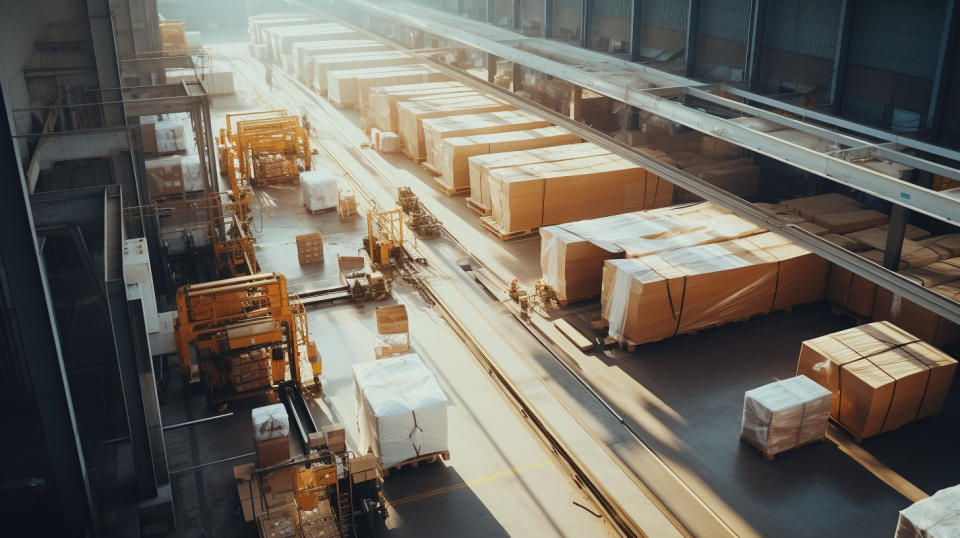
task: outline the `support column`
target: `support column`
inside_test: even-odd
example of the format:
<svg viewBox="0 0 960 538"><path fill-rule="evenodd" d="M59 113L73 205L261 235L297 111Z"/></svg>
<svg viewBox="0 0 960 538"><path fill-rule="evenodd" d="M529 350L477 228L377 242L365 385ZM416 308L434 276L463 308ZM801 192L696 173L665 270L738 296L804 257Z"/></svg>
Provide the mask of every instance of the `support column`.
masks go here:
<svg viewBox="0 0 960 538"><path fill-rule="evenodd" d="M487 23L494 24L496 23L495 14L495 0L486 0L486 11Z"/></svg>
<svg viewBox="0 0 960 538"><path fill-rule="evenodd" d="M890 220L888 227L883 260L883 266L888 269L894 271L898 271L901 255L903 242L909 217L909 210L899 205L894 204L891 209Z"/></svg>
<svg viewBox="0 0 960 538"><path fill-rule="evenodd" d="M696 39L698 28L699 10L700 0L689 0L688 7L688 15L685 40L685 75L688 77L693 77L695 70L695 61Z"/></svg>
<svg viewBox="0 0 960 538"><path fill-rule="evenodd" d="M750 90L757 91L759 87L759 71L761 51L763 46L765 24L766 22L766 14L767 0L753 0L752 5L752 14L750 27L745 70Z"/></svg>
<svg viewBox="0 0 960 538"><path fill-rule="evenodd" d="M856 0L841 0L840 13L840 22L838 28L835 50L833 70L829 96L833 114L839 115L841 111L841 104L845 81L850 36L852 29L852 23L854 15L854 8Z"/></svg>
<svg viewBox="0 0 960 538"><path fill-rule="evenodd" d="M584 48L589 48L590 38L590 29L589 25L590 21L590 17L593 7L593 0L582 0L581 7L580 36L580 46Z"/></svg>
<svg viewBox="0 0 960 538"><path fill-rule="evenodd" d="M633 0L631 5L630 48L630 60L636 62L642 60L641 51L641 22L642 0Z"/></svg>
<svg viewBox="0 0 960 538"><path fill-rule="evenodd" d="M487 72L487 81L492 84L495 83L495 79L497 74L498 57L489 53L486 54Z"/></svg>
<svg viewBox="0 0 960 538"><path fill-rule="evenodd" d="M511 0L511 25L514 30L522 32L522 25L521 0Z"/></svg>
<svg viewBox="0 0 960 538"><path fill-rule="evenodd" d="M583 88L579 87L575 87L571 95L570 110L570 116L574 121L583 122L583 115L582 96Z"/></svg>
<svg viewBox="0 0 960 538"><path fill-rule="evenodd" d="M542 38L553 38L554 0L544 0L543 26L542 29Z"/></svg>
<svg viewBox="0 0 960 538"><path fill-rule="evenodd" d="M516 92L523 88L523 72L522 65L515 62L512 64L511 91Z"/></svg>
<svg viewBox="0 0 960 538"><path fill-rule="evenodd" d="M956 54L958 26L958 10L958 0L948 0L946 9L931 96L926 122L926 127L931 130L931 140L939 140L943 113L950 79L950 75Z"/></svg>

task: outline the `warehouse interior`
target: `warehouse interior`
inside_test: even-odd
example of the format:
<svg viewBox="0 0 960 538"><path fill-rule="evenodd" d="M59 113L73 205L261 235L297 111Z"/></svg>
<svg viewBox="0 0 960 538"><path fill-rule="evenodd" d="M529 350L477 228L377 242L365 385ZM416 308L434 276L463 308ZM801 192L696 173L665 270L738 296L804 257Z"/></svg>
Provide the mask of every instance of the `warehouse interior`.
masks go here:
<svg viewBox="0 0 960 538"><path fill-rule="evenodd" d="M953 382L960 353L960 12L957 1L794 0L2 0L2 94L0 283L4 444L0 504L11 535L64 536L890 536L960 536L960 382Z"/></svg>

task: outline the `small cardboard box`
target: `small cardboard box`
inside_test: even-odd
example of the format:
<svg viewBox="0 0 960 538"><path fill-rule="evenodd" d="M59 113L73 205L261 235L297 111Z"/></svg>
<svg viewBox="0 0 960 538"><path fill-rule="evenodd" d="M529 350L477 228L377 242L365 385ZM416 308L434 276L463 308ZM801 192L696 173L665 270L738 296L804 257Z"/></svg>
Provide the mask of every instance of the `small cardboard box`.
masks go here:
<svg viewBox="0 0 960 538"><path fill-rule="evenodd" d="M316 432L308 434L308 438L309 448L314 449L318 449L326 447L326 440L322 432Z"/></svg>
<svg viewBox="0 0 960 538"><path fill-rule="evenodd" d="M259 467L268 467L282 463L290 459L289 437L286 436L277 438L256 442L256 449Z"/></svg>
<svg viewBox="0 0 960 538"><path fill-rule="evenodd" d="M334 452L341 452L346 450L345 439L345 430L342 424L338 423L321 427L321 429L327 443L329 449Z"/></svg>

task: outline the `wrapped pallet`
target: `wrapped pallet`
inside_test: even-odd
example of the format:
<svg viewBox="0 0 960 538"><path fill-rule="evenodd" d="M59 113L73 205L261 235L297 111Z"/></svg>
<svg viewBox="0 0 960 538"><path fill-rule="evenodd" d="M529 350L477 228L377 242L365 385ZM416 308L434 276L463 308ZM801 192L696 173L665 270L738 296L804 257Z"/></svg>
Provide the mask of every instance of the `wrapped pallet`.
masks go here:
<svg viewBox="0 0 960 538"><path fill-rule="evenodd" d="M937 414L942 406L956 370L956 361L942 352L889 322L876 322L803 342L796 372L807 376L834 394L830 416L859 440L900 427L919 418Z"/></svg>
<svg viewBox="0 0 960 538"><path fill-rule="evenodd" d="M168 154L184 152L187 150L186 133L186 125L188 120L181 116L175 116L165 120L155 122L154 127L156 142L157 153L162 154Z"/></svg>
<svg viewBox="0 0 960 538"><path fill-rule="evenodd" d="M468 163L471 195L468 199L468 203L483 215L491 215L489 175L493 170L509 167L595 156L609 155L610 152L592 143L578 143L565 145L527 150L513 151L468 157Z"/></svg>
<svg viewBox="0 0 960 538"><path fill-rule="evenodd" d="M353 369L358 409L357 421L360 432L360 453L374 452L382 468L395 465L415 458L448 450L447 439L447 398L432 372L427 368L415 353L356 365Z"/></svg>
<svg viewBox="0 0 960 538"><path fill-rule="evenodd" d="M194 192L204 192L204 182L201 159L199 155L184 155L180 160L183 182L184 191L189 193Z"/></svg>
<svg viewBox="0 0 960 538"><path fill-rule="evenodd" d="M327 92L328 73L332 71L357 71L375 68L394 67L417 63L418 60L407 54L397 51L383 51L344 53L337 50L329 54L313 56L313 71L315 90L322 92ZM345 77L341 76L340 81Z"/></svg>
<svg viewBox="0 0 960 538"><path fill-rule="evenodd" d="M331 169L321 164L314 164L311 171L300 172L300 181L302 202L307 211L314 212L337 207L338 201L338 183L340 176Z"/></svg>
<svg viewBox="0 0 960 538"><path fill-rule="evenodd" d="M298 42L351 39L355 39L363 37L359 32L334 23L323 23L323 24L275 27L265 31L270 37L270 45L272 57L278 59L285 55L293 55L293 45Z"/></svg>
<svg viewBox="0 0 960 538"><path fill-rule="evenodd" d="M340 107L354 106L362 110L365 105L369 88L376 86L384 86L408 83L419 83L443 81L449 78L446 74L441 73L426 65L420 64L405 65L359 69L333 70L327 72L327 95L330 101Z"/></svg>
<svg viewBox="0 0 960 538"><path fill-rule="evenodd" d="M445 81L443 82L436 82L375 87L371 88L368 97L367 115L371 118L371 125L383 131L396 132L398 128L397 117L397 102L425 100L442 95L464 94L471 95L479 95L479 93L469 88L462 83L453 81Z"/></svg>
<svg viewBox="0 0 960 538"><path fill-rule="evenodd" d="M270 28L285 26L293 26L309 24L319 22L318 18L312 15L292 13L273 13L271 14L261 14L248 17L248 30L252 42L256 44L264 44L266 38L265 31Z"/></svg>
<svg viewBox="0 0 960 538"><path fill-rule="evenodd" d="M960 536L960 485L937 491L934 495L916 502L900 512L894 538L949 538Z"/></svg>
<svg viewBox="0 0 960 538"><path fill-rule="evenodd" d="M153 158L144 161L148 191L152 199L160 199L184 194L184 180L180 156L172 155L172 156Z"/></svg>
<svg viewBox="0 0 960 538"><path fill-rule="evenodd" d="M803 375L773 382L745 393L740 438L757 447L768 460L775 455L825 438L827 427L832 393Z"/></svg>
<svg viewBox="0 0 960 538"><path fill-rule="evenodd" d="M281 403L255 408L251 412L258 463L258 467L269 467L285 462L290 458L289 441L289 434L290 430L289 417L283 404Z"/></svg>
<svg viewBox="0 0 960 538"><path fill-rule="evenodd" d="M424 134L425 160L427 165L439 171L443 148L442 143L445 138L522 130L549 127L550 123L539 116L525 111L517 110L506 110L474 114L470 114L424 119L422 125Z"/></svg>
<svg viewBox="0 0 960 538"><path fill-rule="evenodd" d="M426 158L422 120L431 118L507 110L513 110L514 107L496 97L485 95L466 95L462 96L439 97L428 100L397 102L398 132L401 144L401 150L412 159L419 162Z"/></svg>
<svg viewBox="0 0 960 538"><path fill-rule="evenodd" d="M386 51L391 50L387 46L373 40L365 39L342 39L344 40L310 41L299 42L293 45L293 55L295 59L298 77L304 82L311 85L315 84L315 73L314 66L317 58L325 60L334 55L351 55L357 53L368 53ZM327 78L323 77L324 84Z"/></svg>
<svg viewBox="0 0 960 538"><path fill-rule="evenodd" d="M579 143L580 137L560 127L553 126L533 129L455 137L444 139L437 157L437 163L433 165L440 171L442 177L437 181L450 190L472 192L469 171L468 158L479 155L526 150L530 149Z"/></svg>

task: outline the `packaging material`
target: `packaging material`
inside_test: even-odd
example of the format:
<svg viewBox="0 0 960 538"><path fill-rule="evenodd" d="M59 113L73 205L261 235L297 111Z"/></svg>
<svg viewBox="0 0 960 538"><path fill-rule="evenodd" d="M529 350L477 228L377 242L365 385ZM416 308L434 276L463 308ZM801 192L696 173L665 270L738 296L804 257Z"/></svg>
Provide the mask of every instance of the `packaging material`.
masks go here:
<svg viewBox="0 0 960 538"><path fill-rule="evenodd" d="M916 502L900 512L894 538L947 538L960 536L960 485L937 491L934 495Z"/></svg>
<svg viewBox="0 0 960 538"><path fill-rule="evenodd" d="M294 43L303 42L334 40L355 39L363 37L360 33L335 23L320 23L318 24L310 24L287 26L278 26L265 29L264 32L272 59L277 60L286 55L292 56Z"/></svg>
<svg viewBox="0 0 960 538"><path fill-rule="evenodd" d="M174 196L180 196L185 193L183 172L181 164L181 157L176 155L164 157L152 158L144 160L148 192L153 199L159 199Z"/></svg>
<svg viewBox="0 0 960 538"><path fill-rule="evenodd" d="M808 220L816 221L814 219L818 216L834 213L851 212L862 208L861 204L855 200L846 196L835 193L828 193L819 195L784 200L782 204L790 211Z"/></svg>
<svg viewBox="0 0 960 538"><path fill-rule="evenodd" d="M860 209L858 210L816 215L812 219L813 222L827 229L830 233L845 234L881 225L887 223L889 219L888 215L869 209Z"/></svg>
<svg viewBox="0 0 960 538"><path fill-rule="evenodd" d="M377 149L382 153L396 153L400 151L400 140L398 135L394 132L385 131L380 133Z"/></svg>
<svg viewBox="0 0 960 538"><path fill-rule="evenodd" d="M528 150L514 151L469 157L468 162L470 181L470 196L467 201L485 215L491 215L489 174L493 171L502 168L550 162L556 162L571 159L605 155L609 156L610 152L591 143L572 144Z"/></svg>
<svg viewBox="0 0 960 538"><path fill-rule="evenodd" d="M889 322L875 322L803 342L796 373L806 375L834 394L829 415L859 440L900 427L919 418L936 414L940 410L956 369L956 361L940 351Z"/></svg>
<svg viewBox="0 0 960 538"><path fill-rule="evenodd" d="M373 68L395 66L416 63L414 58L400 51L388 50L383 46L369 40L350 40L351 44L345 45L339 41L327 41L333 44L324 46L324 42L314 42L310 44L299 43L294 46L294 51L300 70L299 77L312 84L315 90L322 93L327 91L327 72L338 70Z"/></svg>
<svg viewBox="0 0 960 538"><path fill-rule="evenodd" d="M369 88L377 86L385 86L409 83L437 82L446 80L450 77L424 64L402 65L356 69L330 70L326 72L327 79L326 92L329 100L339 107L354 106L362 110L368 99Z"/></svg>
<svg viewBox="0 0 960 538"><path fill-rule="evenodd" d="M251 411L258 462L258 467L266 467L279 464L290 459L289 438L289 418L282 403L256 408Z"/></svg>
<svg viewBox="0 0 960 538"><path fill-rule="evenodd" d="M460 82L450 81L437 82L374 87L370 89L368 96L367 114L372 120L371 125L384 131L397 132L398 128L397 109L397 103L407 101L426 100L443 95L480 95Z"/></svg>
<svg viewBox="0 0 960 538"><path fill-rule="evenodd" d="M311 233L309 234L303 234L295 236L299 265L322 262L324 258L323 239L321 233ZM315 343L312 347L308 344L308 357L313 352L313 360L316 356Z"/></svg>
<svg viewBox="0 0 960 538"><path fill-rule="evenodd" d="M422 123L424 138L424 145L427 165L437 170L441 170L440 164L442 157L443 147L442 142L444 138L506 132L547 127L551 124L541 117L525 111L517 110L506 110L474 114L470 114L424 119Z"/></svg>
<svg viewBox="0 0 960 538"><path fill-rule="evenodd" d="M372 450L383 468L417 457L447 450L447 410L448 400L433 374L415 353L396 357L354 365L354 380L358 406L358 424L360 431L360 454Z"/></svg>
<svg viewBox="0 0 960 538"><path fill-rule="evenodd" d="M376 317L378 332L375 340L374 351L377 359L405 353L408 351L410 342L408 318L405 305L394 305L386 307L377 308Z"/></svg>
<svg viewBox="0 0 960 538"><path fill-rule="evenodd" d="M307 211L314 212L337 207L338 201L338 183L340 176L330 168L323 165L314 164L311 170L300 173L300 182L302 202Z"/></svg>
<svg viewBox="0 0 960 538"><path fill-rule="evenodd" d="M910 301L883 288L877 288L873 304L872 319L877 320L885 320L895 324L915 335L919 338L936 346L943 347L960 343L960 326Z"/></svg>
<svg viewBox="0 0 960 538"><path fill-rule="evenodd" d="M180 158L180 162L183 180L183 190L188 193L204 191L204 184L200 156L198 155L185 155Z"/></svg>
<svg viewBox="0 0 960 538"><path fill-rule="evenodd" d="M309 85L315 85L314 65L317 58L324 60L337 56L344 56L362 53L373 53L391 50L390 48L376 41L368 39L339 39L337 40L305 41L298 42L293 45L292 52L296 66L296 76L303 82ZM326 79L324 75L324 84Z"/></svg>
<svg viewBox="0 0 960 538"><path fill-rule="evenodd" d="M700 149L700 153L705 156L713 158L725 159L736 157L740 148L736 145L714 137L708 136L704 136L701 140Z"/></svg>
<svg viewBox="0 0 960 538"><path fill-rule="evenodd" d="M241 392L268 387L273 385L271 361L271 354L266 350L261 349L242 353L229 359L230 369L230 380L235 392Z"/></svg>
<svg viewBox="0 0 960 538"><path fill-rule="evenodd" d="M161 50L165 52L183 52L189 50L189 46L187 42L185 26L185 21L179 20L160 20L159 27L161 46Z"/></svg>
<svg viewBox="0 0 960 538"><path fill-rule="evenodd" d="M300 532L302 533L303 538L338 538L341 536L329 499L321 499L317 506L311 510L301 512L300 516L301 520Z"/></svg>
<svg viewBox="0 0 960 538"><path fill-rule="evenodd" d="M328 448L334 452L342 452L346 450L346 445L345 430L342 424L336 423L320 427L323 434Z"/></svg>
<svg viewBox="0 0 960 538"><path fill-rule="evenodd" d="M960 234L949 234L945 235L935 236L919 241L925 246L939 249L946 253L946 257L956 257L960 256Z"/></svg>
<svg viewBox="0 0 960 538"><path fill-rule="evenodd" d="M176 116L160 121L154 122L154 129L156 137L156 146L158 154L168 154L185 152L187 149L187 143L186 132L188 119L181 116Z"/></svg>
<svg viewBox="0 0 960 538"><path fill-rule="evenodd" d="M297 503L293 502L282 506L272 508L268 513L258 514L257 519L259 524L261 536L265 538L283 538L298 537L300 528L299 511Z"/></svg>
<svg viewBox="0 0 960 538"><path fill-rule="evenodd" d="M438 97L427 100L397 102L398 132L401 144L401 149L412 159L418 162L426 159L426 153L422 123L423 119L508 110L514 110L513 106L495 97L488 95L463 95L465 96Z"/></svg>
<svg viewBox="0 0 960 538"><path fill-rule="evenodd" d="M449 189L458 191L467 190L473 195L470 179L468 159L478 155L516 151L578 143L580 137L560 127L553 126L533 129L454 137L444 139L438 152L436 166L442 174L439 182Z"/></svg>
<svg viewBox="0 0 960 538"><path fill-rule="evenodd" d="M374 351L376 359L381 359L407 353L409 349L410 338L408 333L400 334L376 334L374 344Z"/></svg>
<svg viewBox="0 0 960 538"><path fill-rule="evenodd" d="M745 393L740 437L756 447L769 459L776 454L825 438L833 394L804 375L773 382Z"/></svg>

